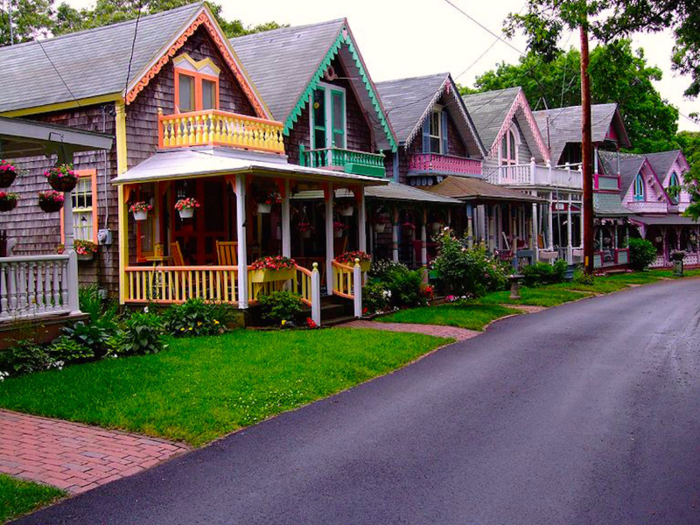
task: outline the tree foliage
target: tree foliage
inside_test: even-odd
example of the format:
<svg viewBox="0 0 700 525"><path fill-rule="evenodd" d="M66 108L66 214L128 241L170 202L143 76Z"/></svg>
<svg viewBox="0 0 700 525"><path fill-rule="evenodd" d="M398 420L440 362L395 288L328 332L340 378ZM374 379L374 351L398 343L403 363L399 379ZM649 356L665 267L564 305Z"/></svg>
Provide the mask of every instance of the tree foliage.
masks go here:
<svg viewBox="0 0 700 525"><path fill-rule="evenodd" d="M690 216L696 220L700 220L700 132L695 132L683 131L678 134L677 139L690 166L690 170L685 176L685 186L691 197L692 201L686 211L686 215Z"/></svg>
<svg viewBox="0 0 700 525"><path fill-rule="evenodd" d="M686 92L686 96L697 96L700 92L700 11L697 0L528 0L526 12L519 14L509 14L506 31L511 37L517 29L523 30L528 39L528 47L546 60L554 60L557 55L557 46L563 31L569 29L575 29L585 23L593 36L602 42L609 43L626 37L636 32L646 32L653 33L671 29L676 37L672 57L674 70L691 76L691 83Z"/></svg>
<svg viewBox="0 0 700 525"><path fill-rule="evenodd" d="M651 81L662 79L662 72L659 68L648 65L642 49L633 50L630 40L621 40L605 45L600 45L593 49L590 56L591 95L593 103L604 103L617 102L635 152L649 152L667 150L679 147L674 138L677 130L678 110L661 97ZM533 51L521 58L518 64L501 64L477 78L475 84L477 91L486 91L521 86L534 109L542 109L546 106L552 108L579 105L581 100L580 75L580 52L574 48L566 52L557 52L555 58L549 62Z"/></svg>
<svg viewBox="0 0 700 525"><path fill-rule="evenodd" d="M28 41L38 37L56 36L126 21L137 18L140 9L142 17L191 4L193 0L98 0L93 8L75 9L64 2L56 7L53 0L7 0L12 2L13 22L15 43ZM215 3L208 3L211 9L225 33L229 38L262 31L276 29L282 26L275 22L269 22L255 26L247 26L240 20L226 20L221 14L222 6ZM10 44L9 18L6 11L0 11L0 46Z"/></svg>

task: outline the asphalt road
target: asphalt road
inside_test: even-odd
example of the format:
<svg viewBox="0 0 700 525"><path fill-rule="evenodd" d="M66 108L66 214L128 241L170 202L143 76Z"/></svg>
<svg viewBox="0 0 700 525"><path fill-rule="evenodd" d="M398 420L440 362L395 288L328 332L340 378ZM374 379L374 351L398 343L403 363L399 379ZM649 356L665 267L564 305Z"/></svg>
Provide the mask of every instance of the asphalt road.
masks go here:
<svg viewBox="0 0 700 525"><path fill-rule="evenodd" d="M208 525L231 524L327 525L332 524L616 524L700 524L700 279L649 286L502 321L479 337L446 348L398 372L256 426L146 472L90 492L19 521L23 524Z"/></svg>

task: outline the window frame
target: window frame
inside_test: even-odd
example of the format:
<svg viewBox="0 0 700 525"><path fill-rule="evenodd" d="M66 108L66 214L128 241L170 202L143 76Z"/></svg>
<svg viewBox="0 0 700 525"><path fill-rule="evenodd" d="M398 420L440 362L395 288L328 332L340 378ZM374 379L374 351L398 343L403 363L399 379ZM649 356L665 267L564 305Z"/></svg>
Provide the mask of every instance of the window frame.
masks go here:
<svg viewBox="0 0 700 525"><path fill-rule="evenodd" d="M441 155L445 154L447 152L443 152L442 121L443 118L442 113L442 106L437 106L432 109L428 125L428 131L429 147L430 153ZM437 121L437 128L438 134L436 135L432 134L433 121L436 117ZM432 144L433 139L438 139L438 151L433 151Z"/></svg>
<svg viewBox="0 0 700 525"><path fill-rule="evenodd" d="M92 239L80 239L83 240L88 240L96 244L98 243L98 228L99 224L98 217L98 210L99 206L98 202L97 185L97 169L86 169L84 170L73 170L79 179L91 178L91 183L90 185L92 197L91 215L92 225ZM85 208L72 207L73 218L74 240L79 239L75 236L76 212L81 214L85 213ZM65 229L64 214L60 213L60 226L61 242L65 245ZM73 198L75 189L71 193L71 199Z"/></svg>
<svg viewBox="0 0 700 525"><path fill-rule="evenodd" d="M646 190L645 188L644 179L641 173L638 173L635 177L633 188L633 197L634 201L645 201L645 194ZM640 190L638 193L638 189Z"/></svg>
<svg viewBox="0 0 700 525"><path fill-rule="evenodd" d="M518 164L519 146L520 145L519 136L516 132L515 126L511 126L502 137L499 143L499 166L514 166ZM504 155L503 146L504 139L506 142L506 150Z"/></svg>
<svg viewBox="0 0 700 525"><path fill-rule="evenodd" d="M213 69L216 67L207 60L196 62L185 54L177 58L181 60L175 62L174 69L174 105L176 114L203 111L203 81L209 81L214 83L215 88L214 107L206 110L207 111L211 109L216 110L220 109L220 89L219 76L202 72L201 69L209 65ZM194 81L194 110L182 112L180 108L180 79L182 75L189 77ZM188 64L192 68L183 65Z"/></svg>
<svg viewBox="0 0 700 525"><path fill-rule="evenodd" d="M340 149L347 149L348 138L347 125L347 91L344 87L319 81L316 87L309 96L309 116L310 132L309 143L312 150L319 149L326 149L334 147ZM333 109L333 95L341 94L342 100L343 132L344 145L334 145L334 137L336 133L335 120ZM318 90L323 90L324 112L324 121L323 126L317 126L315 120L313 102L314 104L314 93ZM323 129L325 134L326 144L324 148L317 148L316 143L315 132Z"/></svg>

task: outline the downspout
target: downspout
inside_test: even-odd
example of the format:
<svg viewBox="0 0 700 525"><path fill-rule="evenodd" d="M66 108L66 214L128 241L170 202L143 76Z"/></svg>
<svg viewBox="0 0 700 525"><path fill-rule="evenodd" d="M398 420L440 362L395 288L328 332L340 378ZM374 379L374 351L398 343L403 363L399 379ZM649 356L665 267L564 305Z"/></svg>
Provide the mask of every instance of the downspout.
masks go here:
<svg viewBox="0 0 700 525"><path fill-rule="evenodd" d="M394 182L399 182L399 147L394 153L393 151L393 167L392 165L393 173L393 178Z"/></svg>

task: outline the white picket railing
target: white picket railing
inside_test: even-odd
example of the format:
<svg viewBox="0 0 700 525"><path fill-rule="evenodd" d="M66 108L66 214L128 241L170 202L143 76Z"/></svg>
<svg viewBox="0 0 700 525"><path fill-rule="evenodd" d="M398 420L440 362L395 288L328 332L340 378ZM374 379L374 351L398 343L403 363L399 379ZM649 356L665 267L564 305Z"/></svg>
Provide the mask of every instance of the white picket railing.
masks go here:
<svg viewBox="0 0 700 525"><path fill-rule="evenodd" d="M78 286L77 279L72 278L71 265L75 265L77 275L77 258L73 251L71 254L0 258L0 321L78 312Z"/></svg>
<svg viewBox="0 0 700 525"><path fill-rule="evenodd" d="M505 166L499 166L486 174L486 178L491 184L518 186L534 186L555 187L581 190L583 186L582 174L578 165L558 167L536 165L534 159L528 164L522 164Z"/></svg>

